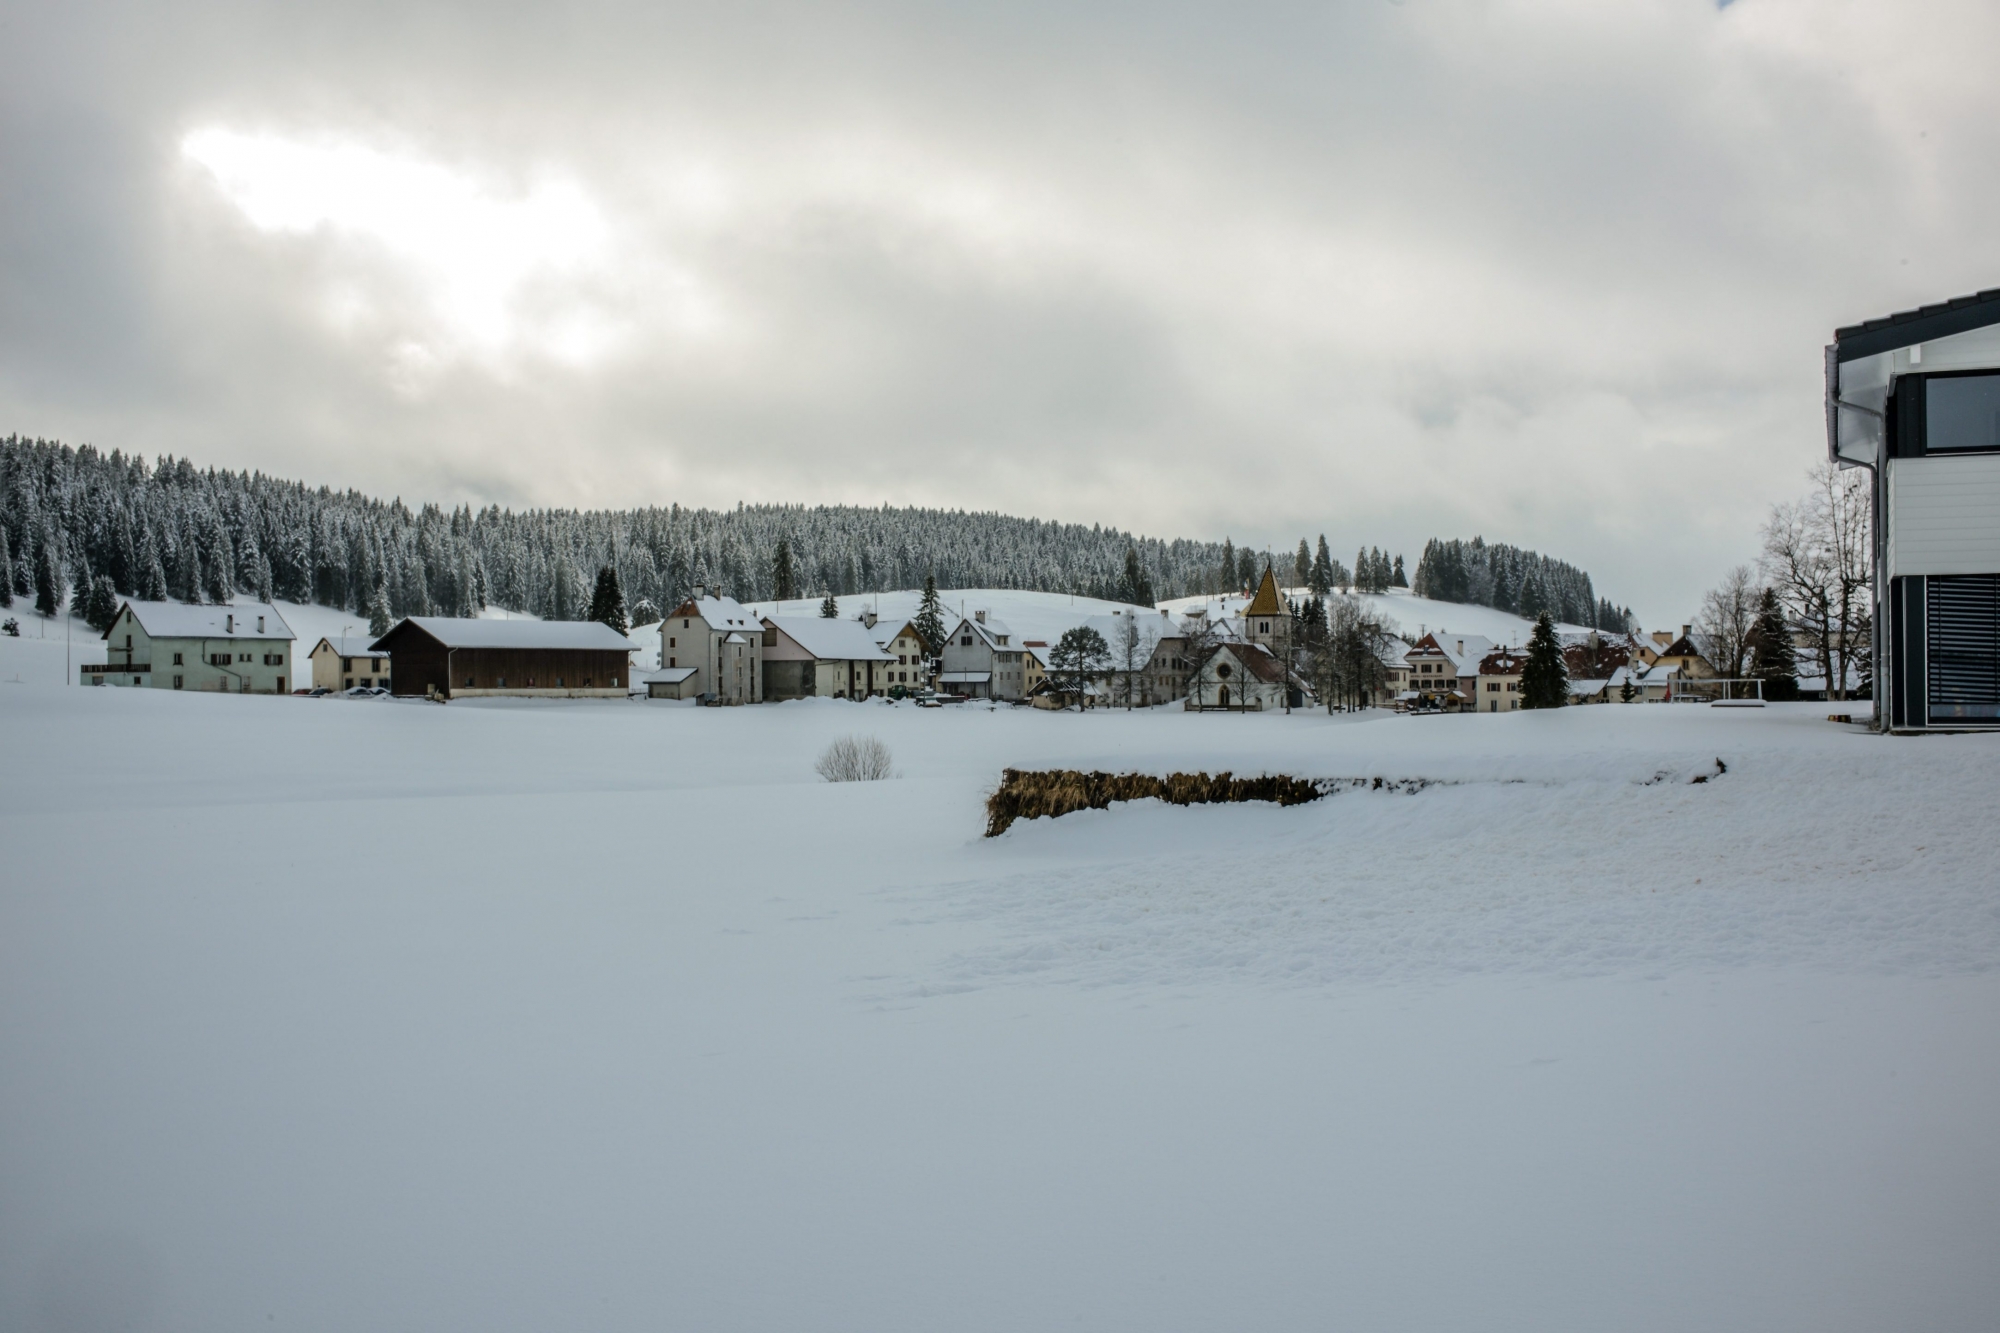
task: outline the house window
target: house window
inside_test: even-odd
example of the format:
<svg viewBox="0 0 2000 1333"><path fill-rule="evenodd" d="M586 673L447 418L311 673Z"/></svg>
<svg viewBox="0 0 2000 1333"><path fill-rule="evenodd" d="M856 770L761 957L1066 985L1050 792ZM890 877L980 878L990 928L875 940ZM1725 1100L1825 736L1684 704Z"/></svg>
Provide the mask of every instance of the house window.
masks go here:
<svg viewBox="0 0 2000 1333"><path fill-rule="evenodd" d="M2000 373L1998 374L1931 376L1924 383L1922 416L1924 452L2000 451Z"/></svg>
<svg viewBox="0 0 2000 1333"><path fill-rule="evenodd" d="M961 646L966 647L970 647L973 641L971 635L961 637Z"/></svg>
<svg viewBox="0 0 2000 1333"><path fill-rule="evenodd" d="M341 660L341 670L343 673L352 671L351 658L343 657Z"/></svg>
<svg viewBox="0 0 2000 1333"><path fill-rule="evenodd" d="M184 665L182 652L174 652L172 655L172 665Z"/></svg>
<svg viewBox="0 0 2000 1333"><path fill-rule="evenodd" d="M472 688L474 685L474 678L471 676L467 676L464 680L464 688Z"/></svg>
<svg viewBox="0 0 2000 1333"><path fill-rule="evenodd" d="M173 688L177 690L183 688L183 678L180 674L173 677ZM178 654L175 659L178 661Z"/></svg>

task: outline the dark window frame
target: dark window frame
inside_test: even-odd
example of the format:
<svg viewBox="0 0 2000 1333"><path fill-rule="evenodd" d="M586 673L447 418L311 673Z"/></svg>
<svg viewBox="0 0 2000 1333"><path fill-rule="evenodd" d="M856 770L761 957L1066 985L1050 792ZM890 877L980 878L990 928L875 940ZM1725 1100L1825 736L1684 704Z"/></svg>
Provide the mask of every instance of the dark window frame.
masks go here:
<svg viewBox="0 0 2000 1333"><path fill-rule="evenodd" d="M1985 377L2000 380L2000 368L1989 367L1964 370L1912 373L1898 377L1888 405L1888 435L1893 442L1894 456L1900 458L1989 456L2000 453L2000 443L1991 448L1964 448L1932 449L1928 447L1926 409L1926 386L1933 380Z"/></svg>

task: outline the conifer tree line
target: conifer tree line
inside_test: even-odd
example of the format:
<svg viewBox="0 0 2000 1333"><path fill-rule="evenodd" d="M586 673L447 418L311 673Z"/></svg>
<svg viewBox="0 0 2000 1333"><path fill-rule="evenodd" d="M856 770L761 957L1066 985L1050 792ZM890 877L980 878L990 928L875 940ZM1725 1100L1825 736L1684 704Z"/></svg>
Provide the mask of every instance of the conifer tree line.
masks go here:
<svg viewBox="0 0 2000 1333"><path fill-rule="evenodd" d="M123 597L217 603L237 594L333 606L379 620L411 615L470 616L489 605L556 619L590 618L601 569L613 570L633 624L649 623L701 584L754 604L782 594L829 599L926 585L1066 592L1137 603L1253 587L1269 557L1223 542L1147 538L1113 529L946 509L763 505L717 510L673 506L614 511L417 506L252 473L198 468L186 458L157 460L13 435L0 440L0 607L21 596L51 615L67 600L87 616ZM1304 582L1313 587L1373 590L1399 585L1400 560L1364 547L1353 572L1331 556L1323 535Z"/></svg>
<svg viewBox="0 0 2000 1333"><path fill-rule="evenodd" d="M1589 575L1571 564L1503 543L1489 544L1476 535L1470 542L1458 539L1428 541L1420 558L1411 585L1415 594L1435 600L1489 606L1533 620L1545 611L1560 622L1593 627L1607 632L1624 633L1631 629L1632 612L1595 595Z"/></svg>

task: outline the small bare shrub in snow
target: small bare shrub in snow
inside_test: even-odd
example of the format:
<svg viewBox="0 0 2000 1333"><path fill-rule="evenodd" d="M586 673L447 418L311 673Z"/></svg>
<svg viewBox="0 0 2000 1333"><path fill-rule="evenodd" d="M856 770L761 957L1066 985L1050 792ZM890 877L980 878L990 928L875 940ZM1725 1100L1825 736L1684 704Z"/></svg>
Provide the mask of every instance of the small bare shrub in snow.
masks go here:
<svg viewBox="0 0 2000 1333"><path fill-rule="evenodd" d="M815 767L818 774L827 782L873 781L886 779L892 776L890 752L884 744L874 737L846 736L833 741L817 760Z"/></svg>

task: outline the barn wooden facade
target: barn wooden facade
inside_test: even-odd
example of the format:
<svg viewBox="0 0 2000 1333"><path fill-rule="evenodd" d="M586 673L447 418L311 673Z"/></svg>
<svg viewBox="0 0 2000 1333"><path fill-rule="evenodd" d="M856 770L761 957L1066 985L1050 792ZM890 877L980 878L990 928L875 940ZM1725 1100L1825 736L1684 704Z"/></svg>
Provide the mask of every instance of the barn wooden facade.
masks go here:
<svg viewBox="0 0 2000 1333"><path fill-rule="evenodd" d="M625 697L630 687L630 641L603 623L412 617L399 622L372 646L391 655L392 693L401 696L454 698L491 696L564 697Z"/></svg>

